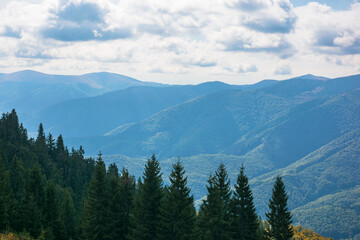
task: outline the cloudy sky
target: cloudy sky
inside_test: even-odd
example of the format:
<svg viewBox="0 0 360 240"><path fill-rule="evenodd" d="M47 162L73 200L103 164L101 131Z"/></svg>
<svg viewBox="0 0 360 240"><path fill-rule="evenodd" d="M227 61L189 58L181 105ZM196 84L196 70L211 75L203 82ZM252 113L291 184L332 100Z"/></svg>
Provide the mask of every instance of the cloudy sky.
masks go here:
<svg viewBox="0 0 360 240"><path fill-rule="evenodd" d="M28 69L54 74L79 74L102 71L114 72L137 78L144 81L153 81L174 84L196 83L217 80L235 84L253 83L265 79L284 79L309 73L329 77L360 74L360 3L353 0L320 0L316 2L301 0L104 0L0 0L0 72L5 73Z"/></svg>

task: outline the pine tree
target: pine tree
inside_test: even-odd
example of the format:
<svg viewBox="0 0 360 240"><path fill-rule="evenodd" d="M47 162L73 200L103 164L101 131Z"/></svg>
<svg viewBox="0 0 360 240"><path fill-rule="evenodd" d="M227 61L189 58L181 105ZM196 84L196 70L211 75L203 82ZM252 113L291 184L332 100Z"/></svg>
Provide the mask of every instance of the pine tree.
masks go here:
<svg viewBox="0 0 360 240"><path fill-rule="evenodd" d="M215 183L219 189L221 198L226 208L227 208L226 211L229 211L229 205L231 196L230 181L228 176L227 171L224 164L220 164L218 168L215 173Z"/></svg>
<svg viewBox="0 0 360 240"><path fill-rule="evenodd" d="M111 230L111 239L123 239L122 232L122 211L123 199L121 195L119 178L116 172L115 171L111 171L109 166L108 174L109 176L109 200L110 198L109 205L109 223ZM114 164L111 169L114 170L115 164Z"/></svg>
<svg viewBox="0 0 360 240"><path fill-rule="evenodd" d="M36 200L33 194L27 192L25 196L25 198L22 204L23 209L22 213L23 225L24 230L30 233L30 234L33 238L37 238L40 235L41 231L41 222L42 216L40 211L36 203Z"/></svg>
<svg viewBox="0 0 360 240"><path fill-rule="evenodd" d="M69 186L71 184L70 181L70 171L71 165L69 159L69 155L66 148L65 148L63 140L62 135L59 135L56 141L56 146L55 150L56 162L61 172L61 176L63 183L64 181L65 186Z"/></svg>
<svg viewBox="0 0 360 240"><path fill-rule="evenodd" d="M75 209L73 200L69 191L69 189L65 189L64 194L64 199L62 205L60 214L61 224L63 228L64 239L74 239L75 233Z"/></svg>
<svg viewBox="0 0 360 240"><path fill-rule="evenodd" d="M48 151L49 156L51 156L54 160L55 158L55 141L51 133L49 133L47 139L46 139Z"/></svg>
<svg viewBox="0 0 360 240"><path fill-rule="evenodd" d="M137 196L135 197L134 206L132 217L132 227L130 235L130 239L143 240L151 240L156 239L157 235L157 226L159 219L159 210L160 204L163 194L163 183L161 175L159 163L153 154L151 158L147 161L143 175L143 181L139 184L139 188L137 192Z"/></svg>
<svg viewBox="0 0 360 240"><path fill-rule="evenodd" d="M17 232L22 231L23 226L23 222L22 213L23 209L22 202L24 201L25 193L25 169L22 160L15 155L12 160L11 167L10 175L12 194L12 206L10 218L10 225L13 230Z"/></svg>
<svg viewBox="0 0 360 240"><path fill-rule="evenodd" d="M244 167L242 166L235 185L235 190L233 196L231 200L230 208L231 218L231 226L233 234L233 239L246 240L256 240L258 237L258 230L259 226L255 207L253 201L253 196L249 185L247 176L244 173Z"/></svg>
<svg viewBox="0 0 360 240"><path fill-rule="evenodd" d="M24 208L23 215L24 226L25 230L29 232L33 238L37 238L40 234L43 221L43 209L45 200L44 189L44 181L43 177L41 173L41 169L39 165L35 163L32 169L30 170L27 182L25 198L22 204Z"/></svg>
<svg viewBox="0 0 360 240"><path fill-rule="evenodd" d="M41 125L40 123L38 131L38 135L35 142L35 150L38 162L43 170L45 175L49 178L53 172L53 168L54 169L51 165L51 161L49 161L48 148L46 141L46 139L45 134L42 123Z"/></svg>
<svg viewBox="0 0 360 240"><path fill-rule="evenodd" d="M9 222L10 206L11 208L10 201L11 196L10 183L10 179L9 172L5 169L5 165L0 155L0 232L7 230L9 226Z"/></svg>
<svg viewBox="0 0 360 240"><path fill-rule="evenodd" d="M125 239L129 232L130 222L130 215L132 207L133 200L135 192L135 177L131 175L127 169L123 168L121 172L120 181L120 194L122 198L122 204L121 213L120 220L121 218L120 224L121 226L120 239Z"/></svg>
<svg viewBox="0 0 360 240"><path fill-rule="evenodd" d="M111 176L115 176L117 179L119 176L119 171L117 165L114 163L113 163L109 165L108 170L108 175Z"/></svg>
<svg viewBox="0 0 360 240"><path fill-rule="evenodd" d="M56 239L60 240L63 239L63 227L61 221L60 223L59 205L56 190L54 185L52 181L50 180L47 184L45 191L44 217L44 226L46 230L47 234L47 239Z"/></svg>
<svg viewBox="0 0 360 240"><path fill-rule="evenodd" d="M231 234L229 231L230 224L227 218L227 207L223 200L225 195L222 195L219 187L218 180L215 176L210 175L208 179L208 184L206 187L208 192L206 198L200 208L199 214L198 229L198 234L200 239L205 240L220 240L231 239Z"/></svg>
<svg viewBox="0 0 360 240"><path fill-rule="evenodd" d="M91 180L88 192L88 196L85 203L83 226L83 230L84 238L88 240L102 240L109 239L109 225L108 221L109 217L109 206L108 185L105 165L101 157L101 154L99 154L94 171L93 176Z"/></svg>
<svg viewBox="0 0 360 240"><path fill-rule="evenodd" d="M271 227L267 231L267 238L271 239L282 240L287 240L292 239L293 235L292 227L291 225L292 221L292 217L290 211L288 211L287 203L288 197L285 190L285 186L282 180L281 176L277 176L272 192L272 196L270 200L268 206L271 211L266 213L267 220Z"/></svg>
<svg viewBox="0 0 360 240"><path fill-rule="evenodd" d="M193 199L193 196L190 196L190 190L187 186L187 177L184 177L185 172L184 168L179 160L174 166L169 178L171 184L167 189L161 204L160 211L159 238L165 240L169 239L178 240L190 240L194 238L195 216L196 216Z"/></svg>

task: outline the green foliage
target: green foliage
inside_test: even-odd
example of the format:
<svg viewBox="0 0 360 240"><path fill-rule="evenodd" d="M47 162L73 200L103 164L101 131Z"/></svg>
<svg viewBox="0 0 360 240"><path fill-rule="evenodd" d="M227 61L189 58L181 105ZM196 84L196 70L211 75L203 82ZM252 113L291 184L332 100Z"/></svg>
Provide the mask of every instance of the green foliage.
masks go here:
<svg viewBox="0 0 360 240"><path fill-rule="evenodd" d="M285 186L280 176L277 176L273 189L272 196L269 202L269 206L270 212L266 213L267 220L270 225L270 227L267 232L267 236L269 239L286 240L290 240L293 236L293 232L291 224L292 224L292 217L290 211L288 211L287 203L288 197L285 190Z"/></svg>
<svg viewBox="0 0 360 240"><path fill-rule="evenodd" d="M230 228L230 224L229 203L231 194L230 189L230 182L229 182L226 170L223 164L220 165L214 176L209 176L207 188L208 193L200 208L199 212L198 231L201 239L221 239L219 240L231 239L232 233Z"/></svg>
<svg viewBox="0 0 360 240"><path fill-rule="evenodd" d="M108 166L108 170L107 172L110 177L113 176L116 178L120 177L119 176L119 170L116 164L114 163L113 163Z"/></svg>
<svg viewBox="0 0 360 240"><path fill-rule="evenodd" d="M259 238L259 234L257 231L259 228L258 218L257 218L255 206L253 202L253 196L249 185L247 176L244 173L244 167L242 166L239 174L237 178L237 181L234 187L235 189L233 196L231 200L230 208L231 220L231 229L234 234L232 239L247 240L255 240Z"/></svg>
<svg viewBox="0 0 360 240"><path fill-rule="evenodd" d="M82 147L78 150L72 149L70 153L65 146L61 134L55 144L51 134L45 139L45 133L41 124L36 141L27 139L26 130L18 122L15 110L0 119L0 155L3 160L0 169L0 192L6 192L0 195L0 210L2 227L16 232L27 231L33 238L46 239L76 239L80 238L79 229L82 224L85 239L116 239L196 239L260 239L265 228L269 231L269 236L276 234L273 225L269 221L271 228L258 223L247 178L241 169L231 199L230 179L234 179L240 162L244 161L251 168L250 176L256 176L272 168L265 159L253 162L245 157L222 155L202 155L184 158L184 167L190 170L187 175L194 185L189 184L184 176L183 167L177 163L171 170L168 165L174 159L164 159L164 174L170 173L169 184L163 191L159 163L154 156L148 160L143 177L135 189L135 178L125 169L119 174L116 164L110 164L107 174L104 161L94 169L94 159L85 158ZM267 189L271 190L269 183L274 174L282 174L290 192L290 208L297 207L293 210L296 221L327 236L338 238L356 236L359 232L359 213L356 181L359 151L359 130L355 129L324 146L306 157L285 168L266 174L255 179L254 184L257 193L256 200L261 203L268 199ZM197 170L214 168L222 159L231 170L229 176L224 165L220 165L215 174L209 178L207 189L209 195L200 208L197 227L194 235L190 226L193 221L194 213L193 200L190 196L190 187L195 186L198 190L202 185L201 181L206 176ZM138 161L131 161L131 172L144 163L143 158ZM241 222L251 222L252 230L243 230ZM91 199L97 198L99 204L90 206ZM286 217L279 216L277 222L286 222ZM94 219L100 219L97 223L89 227ZM311 202L301 207L303 201ZM333 104L326 101L325 106ZM271 210L267 215L270 220ZM95 180L96 171L99 177ZM125 165L123 161L117 164ZM197 194L201 196L201 189ZM345 190L338 194L341 189Z"/></svg>
<svg viewBox="0 0 360 240"><path fill-rule="evenodd" d="M19 232L23 230L22 221L22 212L23 208L22 204L24 200L25 194L25 183L26 171L23 164L23 161L15 155L12 160L11 167L10 175L12 194L10 218L10 223L11 227L14 231Z"/></svg>
<svg viewBox="0 0 360 240"><path fill-rule="evenodd" d="M295 225L299 225L301 223L302 226L313 230L324 236L336 239L348 239L360 234L360 208L359 204L360 194L360 186L342 191L338 193L327 195L305 205L297 208L292 211Z"/></svg>
<svg viewBox="0 0 360 240"><path fill-rule="evenodd" d="M65 189L64 192L64 198L63 202L61 206L60 215L60 220L63 227L63 233L64 239L74 239L75 237L75 226L76 228L75 221L75 217L76 211L75 209L73 200L69 189Z"/></svg>
<svg viewBox="0 0 360 240"><path fill-rule="evenodd" d="M54 184L51 180L47 182L47 183L45 191L45 196L44 211L43 209L44 215L44 222L43 226L45 227L47 233L51 236L53 236L52 239L56 240L60 240L64 238L64 229L63 222L60 221L59 204L58 198ZM46 238L50 240L51 237Z"/></svg>
<svg viewBox="0 0 360 240"><path fill-rule="evenodd" d="M25 231L34 238L59 239L75 239L79 228L77 219L82 209L84 196L94 168L94 161L83 157L84 152L82 148L73 151L69 154L60 136L56 146L50 133L46 139L43 126L40 124L36 141L27 138L27 132L19 122L15 110L10 113L3 114L0 120L0 159L5 160L0 162L0 219L1 231L8 229L17 232ZM63 193L65 188L69 189L74 197Z"/></svg>
<svg viewBox="0 0 360 240"><path fill-rule="evenodd" d="M88 196L86 200L85 205L83 221L83 234L85 239L92 240L102 240L109 239L109 211L108 204L109 206L109 195L107 178L105 165L101 158L101 154L99 154L94 171L93 176L91 180L88 192Z"/></svg>
<svg viewBox="0 0 360 240"><path fill-rule="evenodd" d="M121 199L121 208L119 221L120 233L119 235L120 239L125 239L126 237L129 233L130 221L130 217L135 191L135 180L134 176L130 175L129 171L127 169L123 168L121 172L120 181L120 190L119 188Z"/></svg>
<svg viewBox="0 0 360 240"><path fill-rule="evenodd" d="M152 155L151 159L148 159L144 172L143 176L142 183L139 183L138 189L135 197L131 223L131 231L129 237L130 239L143 240L151 240L156 239L157 235L157 227L159 219L160 203L163 196L163 184L161 171L158 160L156 159L155 155Z"/></svg>
<svg viewBox="0 0 360 240"><path fill-rule="evenodd" d="M160 207L160 219L158 231L158 239L165 240L169 239L178 240L189 240L194 239L195 215L195 210L193 202L193 196L190 196L190 190L187 186L187 177L185 177L185 170L179 160L176 164L173 164L173 169L169 177L171 185L166 188L165 194Z"/></svg>
<svg viewBox="0 0 360 240"><path fill-rule="evenodd" d="M128 171L124 168L121 172L121 176L119 176L118 171L116 164L112 164L108 169L109 181L109 195L110 199L109 206L109 212L110 214L109 219L109 223L111 230L111 239L125 239L128 234L129 224L129 218L130 212L132 205L133 198L135 191L135 182L134 177L130 175Z"/></svg>
<svg viewBox="0 0 360 240"><path fill-rule="evenodd" d="M5 167L4 163L0 155L0 232L8 229L9 225L9 219L11 203L10 201L11 197L10 181L9 173L5 168Z"/></svg>

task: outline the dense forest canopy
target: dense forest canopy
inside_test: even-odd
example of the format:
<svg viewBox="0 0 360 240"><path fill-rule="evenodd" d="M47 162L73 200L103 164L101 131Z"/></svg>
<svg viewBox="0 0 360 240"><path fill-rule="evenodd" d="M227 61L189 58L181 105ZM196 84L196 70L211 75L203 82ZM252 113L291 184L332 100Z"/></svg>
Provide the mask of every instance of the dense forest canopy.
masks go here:
<svg viewBox="0 0 360 240"><path fill-rule="evenodd" d="M243 165L241 168L233 191L225 165L220 164L217 170L208 177L207 195L197 212L194 206L194 199L187 184L186 172L180 160L174 163L169 177L170 185L164 185L160 164L154 155L146 162L143 176L136 181L125 167L120 171L115 163L106 167L100 152L96 160L84 157L84 149L67 149L60 134L56 139L50 134L46 135L40 123L36 139L28 138L26 129L20 124L15 109L11 112L4 114L0 120L0 223L1 239L38 239L60 240L65 239L180 239L249 239L256 240L277 239L286 240L294 238L301 240L303 235L310 236L307 230L292 227L291 214L287 206L288 198L282 178L278 176L273 187L273 194L268 204L269 208L266 221L257 216L251 189Z"/></svg>

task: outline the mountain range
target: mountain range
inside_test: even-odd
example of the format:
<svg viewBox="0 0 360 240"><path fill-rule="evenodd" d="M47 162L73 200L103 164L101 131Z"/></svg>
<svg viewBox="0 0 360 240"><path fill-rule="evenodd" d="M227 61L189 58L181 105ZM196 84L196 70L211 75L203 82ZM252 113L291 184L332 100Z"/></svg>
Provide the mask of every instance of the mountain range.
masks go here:
<svg viewBox="0 0 360 240"><path fill-rule="evenodd" d="M0 92L0 112L11 111L12 108L15 108L20 116L25 119L33 117L41 110L54 104L64 101L72 99L88 97L100 95L107 92L127 88L133 86L163 86L162 84L147 82L142 82L133 78L117 74L103 72L80 75L53 75L27 70L6 74L0 74L0 89L5 90Z"/></svg>
<svg viewBox="0 0 360 240"><path fill-rule="evenodd" d="M250 178L258 214L264 216L274 180L277 175L283 176L289 195L289 206L292 211L295 223L314 230L325 236L337 239L360 239L360 147L360 75L332 79L310 75L306 75L283 81L267 80L251 85L230 85L219 82L212 82L195 85L174 86L143 82L117 74L101 73L78 76L56 76L27 71L18 73L0 75L0 89L9 87L14 94L2 93L1 110L13 106L24 112L22 120L27 128L35 129L41 121L46 130L57 135L61 133L69 147L82 145L88 155L96 155L100 150L107 164L114 162L129 169L133 175L141 176L146 158L155 153L160 160L164 177L168 176L172 164L180 157L189 178L189 185L198 204L206 194L205 184L208 177L223 162L227 168L232 185L243 163L247 174ZM47 87L53 96L59 88L59 95L46 102L40 100L47 97L44 92ZM26 99L26 88L31 92L29 101L25 103Z"/></svg>

